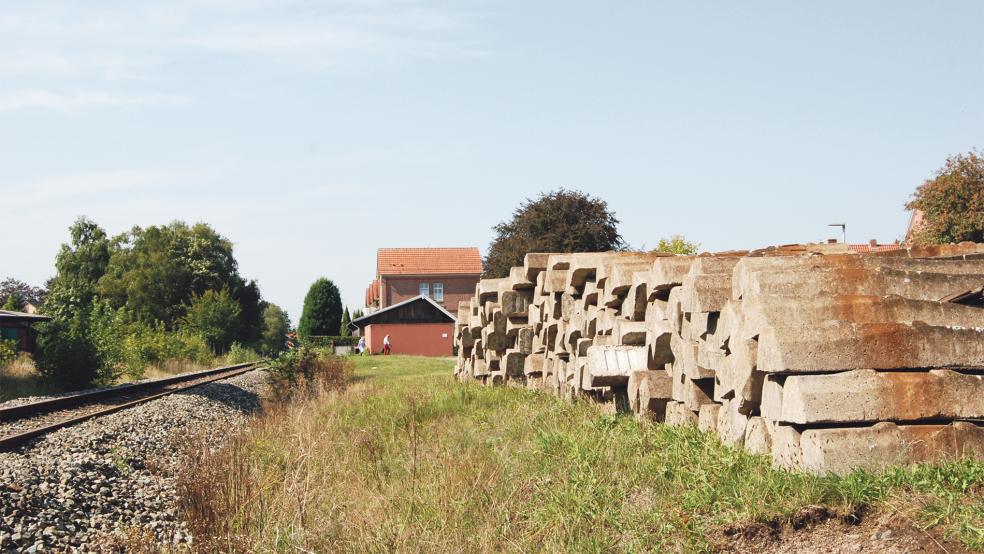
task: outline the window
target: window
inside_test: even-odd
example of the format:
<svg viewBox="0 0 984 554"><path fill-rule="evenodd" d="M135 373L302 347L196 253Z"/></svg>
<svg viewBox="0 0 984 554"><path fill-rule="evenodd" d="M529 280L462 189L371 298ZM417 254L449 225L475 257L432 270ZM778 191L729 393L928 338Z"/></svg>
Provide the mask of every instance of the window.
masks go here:
<svg viewBox="0 0 984 554"><path fill-rule="evenodd" d="M444 301L444 292L443 283L433 283L433 298L435 301L442 302Z"/></svg>
<svg viewBox="0 0 984 554"><path fill-rule="evenodd" d="M429 284L427 283L420 283L419 286L419 294L422 296L429 296Z"/></svg>
<svg viewBox="0 0 984 554"><path fill-rule="evenodd" d="M0 339L7 340L19 340L19 335L17 328L2 328L0 331Z"/></svg>

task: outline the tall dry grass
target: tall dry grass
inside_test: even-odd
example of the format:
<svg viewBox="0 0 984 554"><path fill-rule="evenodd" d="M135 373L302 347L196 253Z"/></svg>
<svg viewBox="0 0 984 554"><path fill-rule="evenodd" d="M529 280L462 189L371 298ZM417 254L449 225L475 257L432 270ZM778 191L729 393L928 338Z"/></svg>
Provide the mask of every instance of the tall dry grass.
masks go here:
<svg viewBox="0 0 984 554"><path fill-rule="evenodd" d="M50 390L42 381L31 355L21 352L17 357L5 364L0 365L0 402L15 398L27 396L37 396L49 394Z"/></svg>
<svg viewBox="0 0 984 554"><path fill-rule="evenodd" d="M204 551L363 552L700 551L714 548L715 531L737 522L787 519L806 506L825 506L835 513L853 513L858 506L885 506L902 499L912 517L929 526L940 526L973 547L980 519L979 493L984 485L984 463L968 461L901 469L878 475L858 473L843 477L820 477L774 469L766 458L722 446L716 439L689 427L640 424L631 418L599 414L592 405L563 403L549 396L520 389L456 384L449 378L450 362L379 356L357 359L356 382L344 389L324 389L277 404L218 452L199 452L181 489L182 505Z"/></svg>

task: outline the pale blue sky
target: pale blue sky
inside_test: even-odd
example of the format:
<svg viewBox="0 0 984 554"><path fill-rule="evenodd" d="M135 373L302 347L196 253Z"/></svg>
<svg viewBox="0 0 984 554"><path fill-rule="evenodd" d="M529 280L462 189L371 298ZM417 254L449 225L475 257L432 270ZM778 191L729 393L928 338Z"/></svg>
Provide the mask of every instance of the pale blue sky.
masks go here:
<svg viewBox="0 0 984 554"><path fill-rule="evenodd" d="M850 241L895 240L905 232L907 198L949 155L984 145L984 2L786 2L281 1L259 0L60 2L0 0L0 273L38 284L54 273L53 257L75 217L85 213L112 232L174 220L205 221L234 241L242 273L259 280L265 298L287 308L296 322L307 286L321 274L337 281L349 306L358 307L373 273L377 246L488 246L492 227L526 197L558 187L580 189L604 197L620 218L622 234L632 246L654 245L660 237L682 232L711 251L820 240L837 235L825 224L846 221Z"/></svg>

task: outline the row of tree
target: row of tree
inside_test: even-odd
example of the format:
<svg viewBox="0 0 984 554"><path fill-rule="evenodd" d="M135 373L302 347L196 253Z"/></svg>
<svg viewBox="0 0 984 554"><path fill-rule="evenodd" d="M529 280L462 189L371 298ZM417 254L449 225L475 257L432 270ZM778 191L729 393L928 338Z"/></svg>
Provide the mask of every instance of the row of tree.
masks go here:
<svg viewBox="0 0 984 554"><path fill-rule="evenodd" d="M163 226L137 227L111 238L97 223L82 217L70 227L70 241L62 245L56 257L56 275L48 284L46 294L38 294L42 312L54 320L41 330L39 345L39 369L54 382L66 386L79 386L113 379L122 371L138 369L143 362L164 361L156 358L173 355L196 358L225 353L236 342L270 354L283 349L290 324L285 310L262 299L257 282L241 277L230 241L202 222L191 226L179 221Z"/></svg>

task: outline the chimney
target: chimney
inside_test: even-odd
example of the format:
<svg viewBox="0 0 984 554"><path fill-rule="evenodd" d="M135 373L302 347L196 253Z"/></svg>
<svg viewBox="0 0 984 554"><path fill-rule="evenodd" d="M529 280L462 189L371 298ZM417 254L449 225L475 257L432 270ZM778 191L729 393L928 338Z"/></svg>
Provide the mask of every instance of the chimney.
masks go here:
<svg viewBox="0 0 984 554"><path fill-rule="evenodd" d="M878 242L877 239L872 239L868 242L871 247L875 247L878 246Z"/></svg>
<svg viewBox="0 0 984 554"><path fill-rule="evenodd" d="M831 238L827 240L828 245L829 244L837 244L838 240L835 238Z"/></svg>

